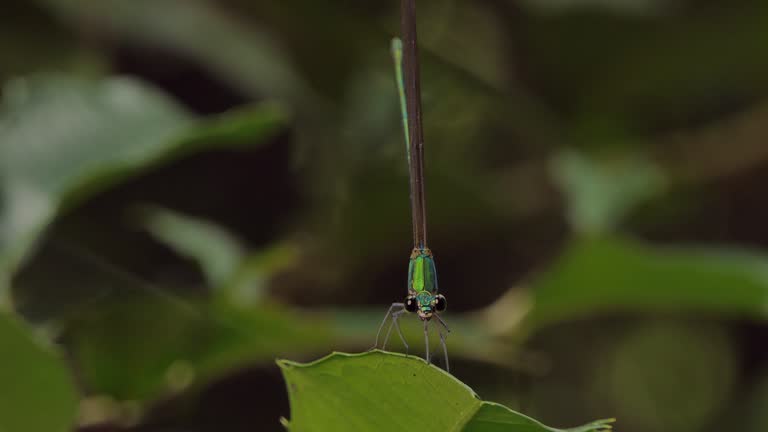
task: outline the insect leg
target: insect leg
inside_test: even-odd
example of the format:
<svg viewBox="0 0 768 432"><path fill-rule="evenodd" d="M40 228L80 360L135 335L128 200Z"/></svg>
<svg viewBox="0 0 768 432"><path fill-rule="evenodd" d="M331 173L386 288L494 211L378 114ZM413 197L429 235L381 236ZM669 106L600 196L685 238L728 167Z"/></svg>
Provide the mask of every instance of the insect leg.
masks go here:
<svg viewBox="0 0 768 432"><path fill-rule="evenodd" d="M398 307L404 309L405 306L404 303L393 303L390 307L385 315L384 319L383 319L377 332L375 343L371 350L377 348L381 331L383 328L386 322L389 317L394 315L393 310Z"/></svg>
<svg viewBox="0 0 768 432"><path fill-rule="evenodd" d="M394 324L395 322L394 316L393 316L384 339L383 342L382 346L382 350L386 350L386 346L390 337L391 332Z"/></svg>
<svg viewBox="0 0 768 432"><path fill-rule="evenodd" d="M386 346L390 337L392 328L396 327L401 336L401 340L405 343L407 349L407 344L401 334L400 331L399 325L397 321L400 316L406 312L404 309L399 311L393 312L391 315L392 319L388 328L387 333L383 342L382 346L382 350L386 350Z"/></svg>
<svg viewBox="0 0 768 432"><path fill-rule="evenodd" d="M409 346L405 339L399 325L398 318L407 311L404 308L403 310L396 312L392 314L392 318L394 326L397 331L399 336L405 347L406 351L406 357L409 352Z"/></svg>
<svg viewBox="0 0 768 432"><path fill-rule="evenodd" d="M448 372L450 372L450 368L448 355L446 342L446 338L443 332L438 328L438 332L440 337L441 344L444 352L445 364L447 373Z"/></svg>
<svg viewBox="0 0 768 432"><path fill-rule="evenodd" d="M430 350L429 346L428 327L428 321L424 320L424 327L425 343L426 357L426 361L429 365L430 361Z"/></svg>

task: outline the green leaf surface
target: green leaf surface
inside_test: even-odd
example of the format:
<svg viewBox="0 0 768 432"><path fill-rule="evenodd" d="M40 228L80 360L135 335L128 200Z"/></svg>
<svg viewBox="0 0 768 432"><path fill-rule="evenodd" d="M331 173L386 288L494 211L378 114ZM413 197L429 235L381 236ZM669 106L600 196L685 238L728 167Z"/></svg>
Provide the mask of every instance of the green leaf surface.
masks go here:
<svg viewBox="0 0 768 432"><path fill-rule="evenodd" d="M532 324L539 325L567 319L580 318L596 313L632 311L646 313L654 311L682 313L705 313L734 318L765 319L768 311L768 256L736 250L654 246L623 238L584 238L574 240L550 268L533 282L533 309L528 318Z"/></svg>
<svg viewBox="0 0 768 432"><path fill-rule="evenodd" d="M301 364L284 360L278 361L287 384L291 406L290 430L294 432L323 431L451 431L487 432L492 431L539 432L557 432L563 430L548 427L535 420L495 403L481 401L471 389L451 375L419 358L379 351L360 354L335 353L309 364ZM611 430L610 419L568 430L572 432L592 432Z"/></svg>
<svg viewBox="0 0 768 432"><path fill-rule="evenodd" d="M160 162L208 147L250 145L261 142L285 122L285 113L277 107L267 105L250 110L232 113L210 120L198 120L157 90L127 78L113 78L100 81L91 81L54 77L35 77L11 81L3 90L2 110L0 114L0 274L9 275L15 270L43 230L60 210L64 210L124 179Z"/></svg>
<svg viewBox="0 0 768 432"><path fill-rule="evenodd" d="M42 343L17 319L0 311L0 381L0 432L66 432L72 430L77 412L78 399L71 376L58 354Z"/></svg>

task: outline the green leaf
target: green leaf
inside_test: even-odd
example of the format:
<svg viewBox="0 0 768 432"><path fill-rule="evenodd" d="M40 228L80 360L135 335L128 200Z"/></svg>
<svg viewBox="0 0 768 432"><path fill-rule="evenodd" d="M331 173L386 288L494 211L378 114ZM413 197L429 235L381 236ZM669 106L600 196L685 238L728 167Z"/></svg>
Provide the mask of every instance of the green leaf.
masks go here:
<svg viewBox="0 0 768 432"><path fill-rule="evenodd" d="M78 399L71 376L58 354L42 343L19 321L7 314L0 312L0 384L0 432L66 432L72 430L77 412Z"/></svg>
<svg viewBox="0 0 768 432"><path fill-rule="evenodd" d="M283 271L295 265L298 261L299 252L297 246L289 242L279 243L249 254L240 262L236 270L226 282L221 291L225 296L225 300L236 305L254 305L265 297L270 278Z"/></svg>
<svg viewBox="0 0 768 432"><path fill-rule="evenodd" d="M91 303L88 309L79 312L66 332L66 339L72 348L73 356L81 367L83 381L93 393L109 395L121 401L151 402L208 382L243 367L272 361L276 356L321 351L335 340L328 323L273 304L262 305L257 308L241 308L225 305L210 306L200 302L171 298L155 292L142 295L125 293L107 300Z"/></svg>
<svg viewBox="0 0 768 432"><path fill-rule="evenodd" d="M768 257L743 251L694 248L653 246L636 241L619 238L590 238L574 240L548 271L533 281L533 308L528 317L529 323L536 325L608 312L649 312L653 311L715 314L726 317L756 319L766 319L768 311Z"/></svg>
<svg viewBox="0 0 768 432"><path fill-rule="evenodd" d="M12 81L4 88L0 120L0 275L14 272L42 231L60 211L64 210L132 175L171 158L213 146L251 145L271 134L285 122L285 113L276 106L268 105L207 120L198 120L161 93L136 81L125 78L90 81L53 77L37 77Z"/></svg>
<svg viewBox="0 0 768 432"><path fill-rule="evenodd" d="M419 358L378 351L359 354L335 353L309 364L301 364L283 360L278 361L287 384L291 406L290 430L295 432L332 430L337 432L354 431L434 430L480 432L513 430L517 432L557 432L562 430L545 426L537 421L498 404L481 401L471 389L454 377ZM572 432L594 432L611 430L610 420L604 420L570 430Z"/></svg>
<svg viewBox="0 0 768 432"><path fill-rule="evenodd" d="M208 221L177 213L170 210L153 206L141 209L143 223L147 230L157 239L174 249L177 253L195 260L201 267L210 285L216 287L223 285L235 272L245 252L243 247L235 236L222 227Z"/></svg>
<svg viewBox="0 0 768 432"><path fill-rule="evenodd" d="M154 206L140 209L140 216L145 227L156 239L165 244L181 255L196 261L206 275L210 287L214 287L221 298L234 304L252 305L263 298L269 278L295 263L298 255L297 248L289 243L279 243L255 253L247 252L235 234L216 223L182 214L158 207Z"/></svg>
<svg viewBox="0 0 768 432"><path fill-rule="evenodd" d="M571 151L565 151L558 154L552 165L554 176L567 198L569 222L577 232L590 234L607 232L616 227L633 207L660 192L664 184L664 177L658 168L642 158L625 156L610 160L592 160L581 154Z"/></svg>
<svg viewBox="0 0 768 432"><path fill-rule="evenodd" d="M200 0L138 0L127 2L120 0L103 0L96 2L85 0L37 0L41 4L61 16L76 28L86 25L108 34L112 34L139 44L166 49L193 59L205 66L228 82L253 95L277 97L295 102L306 101L312 94L311 89L298 74L289 60L271 36L265 32L252 29L214 4Z"/></svg>
<svg viewBox="0 0 768 432"><path fill-rule="evenodd" d="M0 197L0 273L15 268L40 231L57 211L64 196L81 183L111 170L142 166L170 141L192 123L192 118L161 95L127 79L116 79L95 83L59 78L14 79L4 88L0 121Z"/></svg>

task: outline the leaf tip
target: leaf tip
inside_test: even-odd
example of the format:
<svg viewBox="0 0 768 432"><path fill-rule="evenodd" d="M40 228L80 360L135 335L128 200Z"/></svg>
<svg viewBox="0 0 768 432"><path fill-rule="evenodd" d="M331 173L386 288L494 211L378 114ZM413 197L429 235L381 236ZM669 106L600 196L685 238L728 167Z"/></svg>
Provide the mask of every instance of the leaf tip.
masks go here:
<svg viewBox="0 0 768 432"><path fill-rule="evenodd" d="M616 418L608 418L604 419L597 420L588 425L589 429L587 429L587 432L610 432L614 429L612 424L616 422Z"/></svg>
<svg viewBox="0 0 768 432"><path fill-rule="evenodd" d="M280 369L285 370L293 368L296 364L293 362L289 360L283 359L276 359L275 362L278 366Z"/></svg>

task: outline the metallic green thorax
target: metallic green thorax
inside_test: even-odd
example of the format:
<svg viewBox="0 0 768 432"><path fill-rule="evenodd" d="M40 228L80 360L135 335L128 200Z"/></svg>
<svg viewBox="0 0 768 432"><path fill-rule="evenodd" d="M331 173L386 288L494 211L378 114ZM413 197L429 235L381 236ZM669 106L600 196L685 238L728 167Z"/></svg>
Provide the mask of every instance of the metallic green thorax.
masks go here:
<svg viewBox="0 0 768 432"><path fill-rule="evenodd" d="M436 270L433 255L429 249L414 249L411 255L409 266L408 279L408 286L409 294L414 295L424 292L432 295L436 295L438 291L438 286Z"/></svg>

